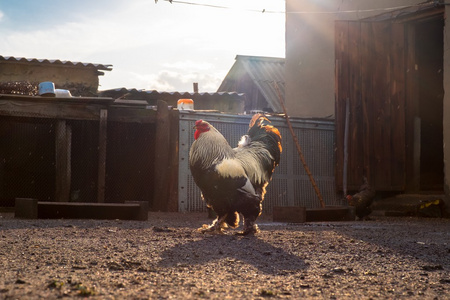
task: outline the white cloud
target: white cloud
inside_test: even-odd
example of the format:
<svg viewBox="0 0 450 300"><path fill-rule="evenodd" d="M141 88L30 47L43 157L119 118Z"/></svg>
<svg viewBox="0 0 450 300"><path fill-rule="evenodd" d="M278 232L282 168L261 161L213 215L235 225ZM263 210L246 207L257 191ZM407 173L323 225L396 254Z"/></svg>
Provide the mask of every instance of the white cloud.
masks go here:
<svg viewBox="0 0 450 300"><path fill-rule="evenodd" d="M172 92L176 91L183 92L193 92L193 82L199 83L199 92L215 92L225 76L221 74L209 74L201 72L189 72L166 70L162 70L157 73L137 73L132 71L120 70L115 74L104 74L109 77L107 81L104 77L100 77L100 90L104 90L122 87ZM117 74L121 74L120 78ZM126 80L122 80L125 76Z"/></svg>
<svg viewBox="0 0 450 300"><path fill-rule="evenodd" d="M200 91L216 91L221 82L233 63L236 55L284 56L284 15L254 13L241 10L228 10L178 4L171 4L161 1L156 4L147 0L135 1L115 10L105 8L105 14L85 15L78 14L73 18L62 19L57 25L41 28L37 23L34 30L20 31L16 29L0 29L0 54L4 55L77 61L107 64L113 64L113 70L100 77L101 89L123 87L143 89L156 89L160 91L192 91L192 82L198 82ZM0 10L0 22L3 17Z"/></svg>
<svg viewBox="0 0 450 300"><path fill-rule="evenodd" d="M209 62L199 61L201 62L190 60L186 60L184 61L179 61L171 63L163 63L162 66L168 68L178 69L197 70L210 70L214 68L213 64Z"/></svg>

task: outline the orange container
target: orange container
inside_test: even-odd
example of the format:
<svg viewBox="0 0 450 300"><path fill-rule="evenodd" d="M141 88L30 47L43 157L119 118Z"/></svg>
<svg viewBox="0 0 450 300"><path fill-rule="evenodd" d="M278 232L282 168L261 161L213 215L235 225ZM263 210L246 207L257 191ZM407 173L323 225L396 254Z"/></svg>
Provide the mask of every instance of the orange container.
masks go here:
<svg viewBox="0 0 450 300"><path fill-rule="evenodd" d="M194 108L194 101L191 99L179 99L177 103L177 108L180 110L193 110Z"/></svg>

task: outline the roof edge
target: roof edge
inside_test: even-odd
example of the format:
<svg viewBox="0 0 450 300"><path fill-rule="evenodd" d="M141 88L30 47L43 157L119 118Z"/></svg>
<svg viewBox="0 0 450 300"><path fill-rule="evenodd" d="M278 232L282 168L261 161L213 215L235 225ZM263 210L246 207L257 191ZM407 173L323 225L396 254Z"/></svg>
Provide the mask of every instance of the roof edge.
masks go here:
<svg viewBox="0 0 450 300"><path fill-rule="evenodd" d="M235 60L257 60L261 61L280 62L285 62L285 58L277 57L256 56L240 55L236 55Z"/></svg>
<svg viewBox="0 0 450 300"><path fill-rule="evenodd" d="M98 70L108 71L112 71L112 64L99 64L91 63L75 62L64 60L55 59L55 60L46 59L28 58L23 57L5 56L0 55L0 62L15 63L20 63L43 64L48 64L56 66L68 66L73 67L90 68L94 68Z"/></svg>

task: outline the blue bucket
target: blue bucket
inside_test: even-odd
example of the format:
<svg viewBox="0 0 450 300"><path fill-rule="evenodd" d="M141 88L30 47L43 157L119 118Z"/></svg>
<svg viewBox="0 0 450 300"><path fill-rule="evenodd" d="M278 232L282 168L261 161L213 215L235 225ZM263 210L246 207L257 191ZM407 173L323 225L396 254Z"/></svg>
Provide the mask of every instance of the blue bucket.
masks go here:
<svg viewBox="0 0 450 300"><path fill-rule="evenodd" d="M39 84L39 90L38 94L41 96L47 96L54 97L55 95L55 86L53 82L43 82Z"/></svg>

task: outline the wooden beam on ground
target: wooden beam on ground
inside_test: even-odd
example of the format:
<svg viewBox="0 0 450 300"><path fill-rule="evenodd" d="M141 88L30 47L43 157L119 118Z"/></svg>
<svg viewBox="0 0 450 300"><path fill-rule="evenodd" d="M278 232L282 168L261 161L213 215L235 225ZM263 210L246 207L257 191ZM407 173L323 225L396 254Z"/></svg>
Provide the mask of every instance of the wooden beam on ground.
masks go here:
<svg viewBox="0 0 450 300"><path fill-rule="evenodd" d="M306 209L306 222L321 222L342 221L355 221L355 213L353 207L343 206L326 206L319 208L311 208Z"/></svg>
<svg viewBox="0 0 450 300"><path fill-rule="evenodd" d="M91 203L69 202L41 202L36 199L26 198L15 198L15 218L32 219L40 218L45 219L58 219L62 218L67 219L110 219L133 220L137 220L144 221L148 220L148 202L133 201L122 203Z"/></svg>
<svg viewBox="0 0 450 300"><path fill-rule="evenodd" d="M289 206L285 207L279 206L274 206L273 209L273 221L276 222L298 223L302 223L306 222L306 209L305 207L295 206Z"/></svg>
<svg viewBox="0 0 450 300"><path fill-rule="evenodd" d="M109 219L132 220L140 220L144 221L148 219L148 202L114 203L87 203L65 202L38 202L38 218L47 219L57 219L61 218L68 219Z"/></svg>

